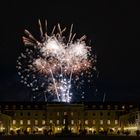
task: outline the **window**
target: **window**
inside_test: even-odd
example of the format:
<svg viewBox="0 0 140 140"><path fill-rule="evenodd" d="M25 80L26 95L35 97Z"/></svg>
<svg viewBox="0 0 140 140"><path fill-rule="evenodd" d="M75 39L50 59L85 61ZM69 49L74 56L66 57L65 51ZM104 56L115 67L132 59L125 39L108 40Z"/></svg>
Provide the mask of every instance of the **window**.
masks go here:
<svg viewBox="0 0 140 140"><path fill-rule="evenodd" d="M23 109L23 105L20 105L20 109Z"/></svg>
<svg viewBox="0 0 140 140"><path fill-rule="evenodd" d="M27 114L29 117L31 115L29 111Z"/></svg>
<svg viewBox="0 0 140 140"><path fill-rule="evenodd" d="M38 120L35 120L35 125L38 125Z"/></svg>
<svg viewBox="0 0 140 140"><path fill-rule="evenodd" d="M110 125L110 120L107 120L107 124Z"/></svg>
<svg viewBox="0 0 140 140"><path fill-rule="evenodd" d="M99 109L103 109L103 105L98 106L101 108Z"/></svg>
<svg viewBox="0 0 140 140"><path fill-rule="evenodd" d="M107 115L110 116L110 112L108 112Z"/></svg>
<svg viewBox="0 0 140 140"><path fill-rule="evenodd" d="M10 107L7 105L6 104L5 109L8 109Z"/></svg>
<svg viewBox="0 0 140 140"><path fill-rule="evenodd" d="M73 114L75 113L71 112L71 116L75 115Z"/></svg>
<svg viewBox="0 0 140 140"><path fill-rule="evenodd" d="M23 116L23 113L21 111L20 116Z"/></svg>
<svg viewBox="0 0 140 140"><path fill-rule="evenodd" d="M42 125L45 125L45 120L42 120Z"/></svg>
<svg viewBox="0 0 140 140"><path fill-rule="evenodd" d="M59 114L61 113L57 112L57 116L61 115Z"/></svg>
<svg viewBox="0 0 140 140"><path fill-rule="evenodd" d="M59 121L58 119L56 123L57 123L57 124L58 126L60 122Z"/></svg>
<svg viewBox="0 0 140 140"><path fill-rule="evenodd" d="M30 109L32 107L29 105L27 105L27 108Z"/></svg>
<svg viewBox="0 0 140 140"><path fill-rule="evenodd" d="M78 124L81 124L81 120L78 120Z"/></svg>
<svg viewBox="0 0 140 140"><path fill-rule="evenodd" d="M85 112L84 115L87 116L87 112Z"/></svg>
<svg viewBox="0 0 140 140"><path fill-rule="evenodd" d="M73 125L74 124L74 120L71 120L71 124Z"/></svg>
<svg viewBox="0 0 140 140"><path fill-rule="evenodd" d="M103 114L104 113L100 112L100 116L103 116Z"/></svg>
<svg viewBox="0 0 140 140"><path fill-rule="evenodd" d="M38 105L33 106L36 108L34 109L38 109Z"/></svg>
<svg viewBox="0 0 140 140"><path fill-rule="evenodd" d="M51 121L50 119L50 124L53 123L52 119Z"/></svg>
<svg viewBox="0 0 140 140"><path fill-rule="evenodd" d="M92 108L95 109L96 107L96 105L93 105Z"/></svg>
<svg viewBox="0 0 140 140"><path fill-rule="evenodd" d="M103 125L103 120L100 120L100 125Z"/></svg>
<svg viewBox="0 0 140 140"><path fill-rule="evenodd" d="M64 125L66 121L66 120L64 118L63 123Z"/></svg>
<svg viewBox="0 0 140 140"><path fill-rule="evenodd" d="M37 112L35 115L36 116L38 116Z"/></svg>
<svg viewBox="0 0 140 140"><path fill-rule="evenodd" d="M122 109L125 109L125 106L123 104Z"/></svg>
<svg viewBox="0 0 140 140"><path fill-rule="evenodd" d="M13 125L17 124L16 123L16 120L13 120Z"/></svg>
<svg viewBox="0 0 140 140"><path fill-rule="evenodd" d="M111 109L111 106L109 105L107 105L107 109Z"/></svg>
<svg viewBox="0 0 140 140"><path fill-rule="evenodd" d="M16 109L16 105L13 105L12 108L15 109Z"/></svg>
<svg viewBox="0 0 140 140"><path fill-rule="evenodd" d="M20 120L20 125L23 125L23 120Z"/></svg>
<svg viewBox="0 0 140 140"><path fill-rule="evenodd" d="M93 117L94 116L97 114L93 113Z"/></svg>
<svg viewBox="0 0 140 140"><path fill-rule="evenodd" d="M129 108L133 108L133 105L129 105Z"/></svg>
<svg viewBox="0 0 140 140"><path fill-rule="evenodd" d="M67 115L67 112L64 112L64 115Z"/></svg>
<svg viewBox="0 0 140 140"><path fill-rule="evenodd" d="M93 125L97 124L96 123L95 119L94 121L93 119Z"/></svg>
<svg viewBox="0 0 140 140"><path fill-rule="evenodd" d="M115 109L117 110L118 109L118 105L115 105Z"/></svg>
<svg viewBox="0 0 140 140"><path fill-rule="evenodd" d="M27 125L30 125L31 123L31 121L29 120L27 120Z"/></svg>
<svg viewBox="0 0 140 140"><path fill-rule="evenodd" d="M119 124L118 123L118 120L115 120L115 125Z"/></svg>
<svg viewBox="0 0 140 140"><path fill-rule="evenodd" d="M88 120L85 120L85 125L88 125Z"/></svg>

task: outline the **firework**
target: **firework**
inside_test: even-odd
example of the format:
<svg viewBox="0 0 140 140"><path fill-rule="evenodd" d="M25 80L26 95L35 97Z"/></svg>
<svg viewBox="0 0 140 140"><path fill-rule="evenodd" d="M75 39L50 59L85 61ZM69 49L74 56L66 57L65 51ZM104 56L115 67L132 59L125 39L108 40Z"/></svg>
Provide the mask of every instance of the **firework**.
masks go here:
<svg viewBox="0 0 140 140"><path fill-rule="evenodd" d="M26 47L25 52L20 54L22 55L18 57L17 63L18 73L21 78L21 82L28 86L26 87L31 87L32 91L42 91L45 101L47 101L47 95L50 94L56 97L58 102L70 102L72 99L73 93L72 95L71 89L72 85L76 85L77 88L85 82L84 77L90 82L90 78L93 77L92 70L95 69L95 65L96 60L95 56L91 52L91 47L86 45L85 41L86 37L85 35L78 39L74 39L76 35L75 33L72 33L73 25L71 25L70 31L67 39L63 34L66 29L67 28L61 29L60 24L58 24L57 29L57 34L56 31L56 27L53 28L51 35L48 35L47 30L47 21L45 21L46 29L45 33L43 33L42 25L39 19L39 24L41 40L39 42L29 31L25 30L26 37L23 37L23 41ZM33 97L35 98L39 95L39 94Z"/></svg>

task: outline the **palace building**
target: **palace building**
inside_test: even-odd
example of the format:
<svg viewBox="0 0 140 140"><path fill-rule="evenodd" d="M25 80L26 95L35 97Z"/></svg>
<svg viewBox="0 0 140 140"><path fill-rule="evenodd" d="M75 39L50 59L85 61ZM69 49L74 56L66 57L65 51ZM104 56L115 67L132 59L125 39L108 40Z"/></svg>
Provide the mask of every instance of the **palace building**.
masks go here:
<svg viewBox="0 0 140 140"><path fill-rule="evenodd" d="M140 121L140 115L139 106L138 104L122 103L75 103L71 104L63 103L33 103L35 102L29 103L16 103L12 102L10 103L0 103L0 132L4 131L7 135L11 132L9 131L14 131L16 134L17 130L20 130L22 134L25 130L30 134L34 133L38 134L42 134L44 130L51 130L53 134L61 132L67 124L69 130L70 130L74 133L79 133L79 130L85 129L89 135L96 131L98 133L99 131L106 130L113 130L110 132L117 133L118 131L127 130L131 130L133 131L139 129Z"/></svg>

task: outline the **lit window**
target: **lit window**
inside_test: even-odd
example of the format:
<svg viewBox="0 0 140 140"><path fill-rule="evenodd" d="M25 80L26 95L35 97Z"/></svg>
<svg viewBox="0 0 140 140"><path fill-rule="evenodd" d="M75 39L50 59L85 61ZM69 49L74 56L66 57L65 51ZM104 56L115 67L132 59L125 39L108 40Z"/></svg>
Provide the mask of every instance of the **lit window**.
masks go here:
<svg viewBox="0 0 140 140"><path fill-rule="evenodd" d="M103 120L100 120L100 125L103 125Z"/></svg>
<svg viewBox="0 0 140 140"><path fill-rule="evenodd" d="M61 113L57 112L57 116L61 115L59 114Z"/></svg>
<svg viewBox="0 0 140 140"><path fill-rule="evenodd" d="M16 120L13 120L13 125L17 124L16 123Z"/></svg>
<svg viewBox="0 0 140 140"><path fill-rule="evenodd" d="M67 115L67 112L64 112L64 115Z"/></svg>
<svg viewBox="0 0 140 140"><path fill-rule="evenodd" d="M73 114L75 113L71 112L71 116L73 116Z"/></svg>
<svg viewBox="0 0 140 140"><path fill-rule="evenodd" d="M58 126L59 124L59 120L58 119L56 123L57 123Z"/></svg>
<svg viewBox="0 0 140 140"><path fill-rule="evenodd" d="M20 120L20 125L23 125L23 120Z"/></svg>
<svg viewBox="0 0 140 140"><path fill-rule="evenodd" d="M78 120L78 123L81 124L81 120Z"/></svg>
<svg viewBox="0 0 140 140"><path fill-rule="evenodd" d="M88 120L85 120L85 124L88 125Z"/></svg>
<svg viewBox="0 0 140 140"><path fill-rule="evenodd" d="M125 106L123 104L122 109L125 109Z"/></svg>
<svg viewBox="0 0 140 140"><path fill-rule="evenodd" d="M95 125L96 121L94 119L93 121L93 125Z"/></svg>
<svg viewBox="0 0 140 140"><path fill-rule="evenodd" d="M63 124L65 124L65 118L63 121Z"/></svg>
<svg viewBox="0 0 140 140"><path fill-rule="evenodd" d="M29 120L27 120L27 125L30 125L31 123L31 121Z"/></svg>
<svg viewBox="0 0 140 140"><path fill-rule="evenodd" d="M118 123L118 120L115 120L115 125L119 124Z"/></svg>
<svg viewBox="0 0 140 140"><path fill-rule="evenodd" d="M35 120L35 125L38 125L38 120Z"/></svg>
<svg viewBox="0 0 140 140"><path fill-rule="evenodd" d="M42 120L42 125L45 125L45 120Z"/></svg>
<svg viewBox="0 0 140 140"><path fill-rule="evenodd" d="M52 119L51 121L50 119L50 123L53 123Z"/></svg>
<svg viewBox="0 0 140 140"><path fill-rule="evenodd" d="M74 120L71 120L71 124L73 125L74 124Z"/></svg>
<svg viewBox="0 0 140 140"><path fill-rule="evenodd" d="M110 120L107 120L107 124L110 125Z"/></svg>

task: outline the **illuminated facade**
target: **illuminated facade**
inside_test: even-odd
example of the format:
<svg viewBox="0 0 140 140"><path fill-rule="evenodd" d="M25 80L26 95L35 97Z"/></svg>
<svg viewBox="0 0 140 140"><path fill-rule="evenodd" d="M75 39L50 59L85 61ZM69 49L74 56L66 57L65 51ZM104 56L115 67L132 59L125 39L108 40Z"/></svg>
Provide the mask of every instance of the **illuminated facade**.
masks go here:
<svg viewBox="0 0 140 140"><path fill-rule="evenodd" d="M65 126L67 120L68 128L68 129L72 131L74 133L79 133L79 130L83 130L86 129L88 134L92 134L95 130L97 133L102 130L113 130L113 134L118 132L118 130L122 130L127 126L125 123L126 119L125 116L128 116L133 108L136 108L136 105L122 104L112 103L114 104L104 103L76 103L78 104L52 103L48 104L42 103L1 103L0 105L0 109L2 114L7 116L9 124L4 123L3 128L7 128L7 133L9 133L11 129L12 130L16 132L17 130L21 130L21 134L22 133L26 130L30 133L42 134L44 130L52 130L52 134L58 133L62 131L62 130ZM0 122L3 123L1 122L5 121L0 118Z"/></svg>
<svg viewBox="0 0 140 140"><path fill-rule="evenodd" d="M0 133L5 132L5 133L9 133L10 132L10 128L11 124L10 124L12 119L11 118L10 116L6 115L1 113L1 110L0 113Z"/></svg>
<svg viewBox="0 0 140 140"><path fill-rule="evenodd" d="M129 113L123 114L125 115L120 116L120 127L125 131L129 131L132 133L130 134L135 134L136 132L136 130L140 130L140 113L139 108L134 108L136 109L132 109Z"/></svg>

